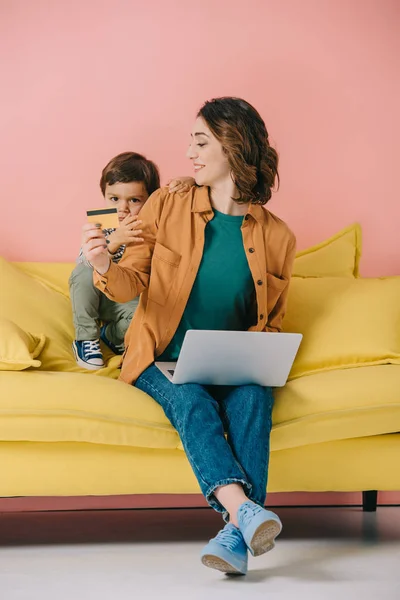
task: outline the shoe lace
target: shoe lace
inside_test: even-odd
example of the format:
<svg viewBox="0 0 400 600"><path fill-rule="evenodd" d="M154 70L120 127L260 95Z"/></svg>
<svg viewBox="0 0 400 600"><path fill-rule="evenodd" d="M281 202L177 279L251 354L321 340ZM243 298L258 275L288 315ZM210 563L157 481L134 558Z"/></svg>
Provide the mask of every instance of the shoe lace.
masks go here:
<svg viewBox="0 0 400 600"><path fill-rule="evenodd" d="M95 341L84 341L82 345L83 351L84 353L88 358L95 355L100 354L101 350L100 349L100 345L98 340L93 340Z"/></svg>
<svg viewBox="0 0 400 600"><path fill-rule="evenodd" d="M241 534L239 530L235 527L226 528L226 527L217 534L216 538L218 542L222 544L230 550L234 550L238 543L239 538Z"/></svg>
<svg viewBox="0 0 400 600"><path fill-rule="evenodd" d="M240 521L242 525L246 527L254 517L256 515L261 512L262 512L263 509L259 506L255 504L246 504L241 508L240 513Z"/></svg>

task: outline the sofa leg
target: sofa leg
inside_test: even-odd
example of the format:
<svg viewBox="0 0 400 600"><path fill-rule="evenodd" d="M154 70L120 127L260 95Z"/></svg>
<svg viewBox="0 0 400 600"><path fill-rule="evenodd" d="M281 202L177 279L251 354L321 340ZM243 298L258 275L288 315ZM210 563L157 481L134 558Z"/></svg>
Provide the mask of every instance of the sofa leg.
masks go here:
<svg viewBox="0 0 400 600"><path fill-rule="evenodd" d="M378 492L375 490L369 490L363 492L363 511L366 512L375 512L377 508L377 498Z"/></svg>

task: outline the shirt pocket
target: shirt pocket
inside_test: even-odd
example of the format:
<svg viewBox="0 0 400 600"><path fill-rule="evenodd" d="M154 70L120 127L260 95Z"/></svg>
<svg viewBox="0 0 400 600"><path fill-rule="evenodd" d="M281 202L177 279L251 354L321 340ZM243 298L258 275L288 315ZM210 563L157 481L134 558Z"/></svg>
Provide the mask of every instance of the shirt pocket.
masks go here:
<svg viewBox="0 0 400 600"><path fill-rule="evenodd" d="M288 279L281 277L276 276L271 274L272 273L267 273L267 311L269 316L275 307L281 295L286 288L288 284Z"/></svg>
<svg viewBox="0 0 400 600"><path fill-rule="evenodd" d="M165 305L167 300L174 280L176 276L181 259L180 255L157 242L156 243L154 249L152 258L150 280L148 298L160 305Z"/></svg>

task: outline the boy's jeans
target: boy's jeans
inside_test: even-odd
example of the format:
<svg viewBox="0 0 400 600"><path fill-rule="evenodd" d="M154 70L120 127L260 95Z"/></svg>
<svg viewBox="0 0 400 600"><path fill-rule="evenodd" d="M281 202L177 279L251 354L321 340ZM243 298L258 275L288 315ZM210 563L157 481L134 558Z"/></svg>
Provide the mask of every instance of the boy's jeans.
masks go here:
<svg viewBox="0 0 400 600"><path fill-rule="evenodd" d="M255 385L248 385L236 387L218 386L204 386L197 384L172 384L157 367L153 364L142 373L134 385L154 398L162 407L166 415L179 434L189 461L198 480L201 489L209 504L218 512L225 512L213 493L217 487L232 483L241 483L248 498L263 506L265 502L268 471L271 423L273 400L271 389ZM227 440L224 435L224 430L227 434Z"/></svg>
<svg viewBox="0 0 400 600"><path fill-rule="evenodd" d="M107 338L116 346L123 344L125 335L138 304L138 298L123 304L111 301L99 290L93 285L93 270L88 266L82 263L77 265L71 275L69 282L75 332L75 340L82 341L99 339L100 333L99 320L109 323L107 330Z"/></svg>

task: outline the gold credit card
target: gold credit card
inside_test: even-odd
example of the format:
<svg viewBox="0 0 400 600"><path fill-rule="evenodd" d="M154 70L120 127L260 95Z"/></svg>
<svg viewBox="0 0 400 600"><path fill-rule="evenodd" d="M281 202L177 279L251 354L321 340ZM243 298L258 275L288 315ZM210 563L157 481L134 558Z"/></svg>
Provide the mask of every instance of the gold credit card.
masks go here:
<svg viewBox="0 0 400 600"><path fill-rule="evenodd" d="M89 223L97 223L101 224L101 228L104 229L116 228L119 227L119 223L118 216L116 208L104 208L100 209L95 209L87 211L87 219Z"/></svg>

